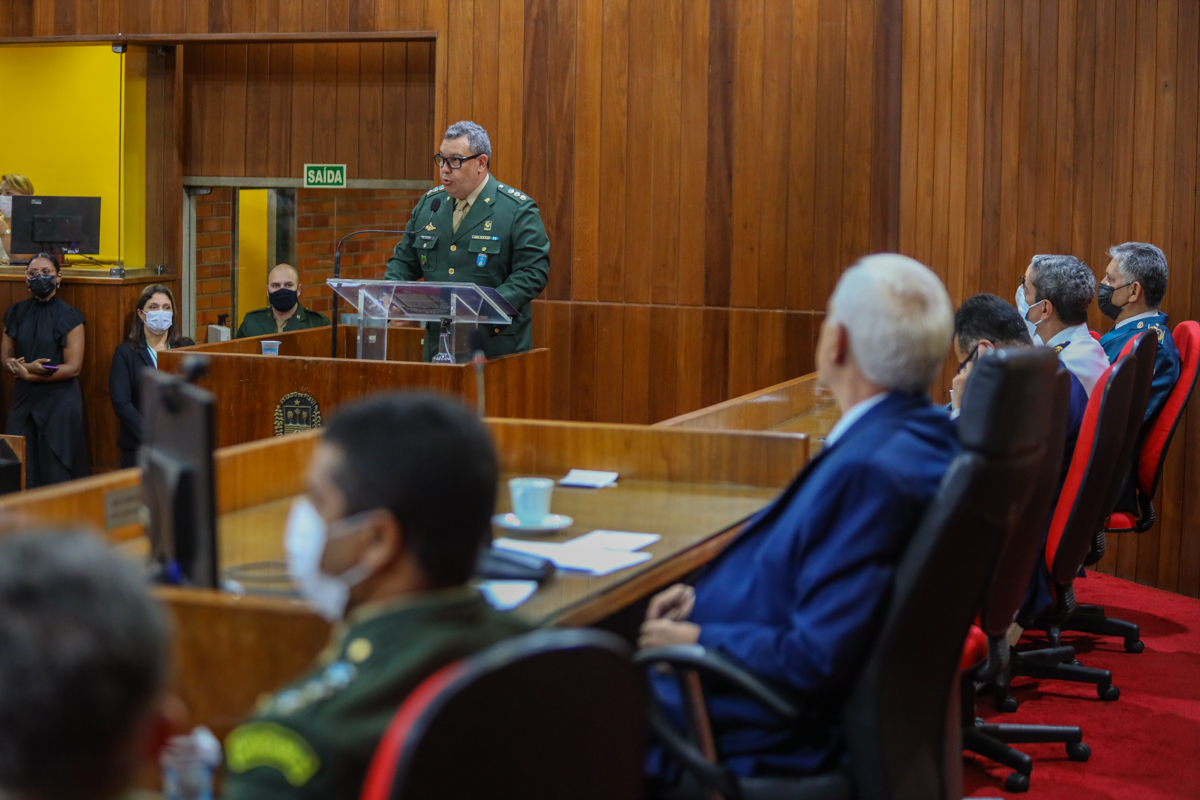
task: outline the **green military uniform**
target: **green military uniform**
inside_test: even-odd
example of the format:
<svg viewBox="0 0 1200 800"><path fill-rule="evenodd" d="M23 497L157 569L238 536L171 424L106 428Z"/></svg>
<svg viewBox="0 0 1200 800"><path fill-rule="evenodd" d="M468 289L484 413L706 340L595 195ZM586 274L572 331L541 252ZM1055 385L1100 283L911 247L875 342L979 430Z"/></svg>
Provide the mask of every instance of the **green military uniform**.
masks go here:
<svg viewBox="0 0 1200 800"><path fill-rule="evenodd" d="M237 331L236 338L278 334L277 323L270 306L247 313ZM282 333L330 325L330 319L319 312L308 309L300 305L292 316L287 318Z"/></svg>
<svg viewBox="0 0 1200 800"><path fill-rule="evenodd" d="M490 358L532 349L531 301L543 291L549 279L549 241L536 203L526 195L489 175L475 203L471 207L455 233L453 229L454 199L440 186L428 191L415 207L405 232L387 264L386 279L392 280L472 283L495 289L519 312L510 325L485 327L489 337L484 353ZM439 323L428 323L424 345L424 357L427 362L438 352ZM431 215L430 205L435 198L442 198L439 210Z"/></svg>
<svg viewBox="0 0 1200 800"><path fill-rule="evenodd" d="M377 745L404 699L424 680L444 666L530 629L515 616L493 610L475 589L460 587L356 609L334 632L331 642L311 672L261 704L253 718L231 732L224 743L228 767L225 800L316 798L324 800L356 800Z"/></svg>

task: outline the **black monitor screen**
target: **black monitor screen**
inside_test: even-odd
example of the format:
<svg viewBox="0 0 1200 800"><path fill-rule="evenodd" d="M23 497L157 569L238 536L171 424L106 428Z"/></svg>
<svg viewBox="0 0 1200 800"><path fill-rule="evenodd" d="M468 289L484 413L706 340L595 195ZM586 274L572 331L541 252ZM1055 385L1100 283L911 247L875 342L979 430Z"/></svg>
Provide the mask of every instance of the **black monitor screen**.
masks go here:
<svg viewBox="0 0 1200 800"><path fill-rule="evenodd" d="M54 251L63 253L96 255L100 253L100 227L101 197L66 197L33 195L13 197L11 253L30 254L45 251Z"/></svg>
<svg viewBox="0 0 1200 800"><path fill-rule="evenodd" d="M148 369L143 374L145 441L141 454L143 498L149 512L147 528L151 549L166 582L217 588L219 573L216 532L215 489L213 463L214 434L213 421L214 395L176 377Z"/></svg>

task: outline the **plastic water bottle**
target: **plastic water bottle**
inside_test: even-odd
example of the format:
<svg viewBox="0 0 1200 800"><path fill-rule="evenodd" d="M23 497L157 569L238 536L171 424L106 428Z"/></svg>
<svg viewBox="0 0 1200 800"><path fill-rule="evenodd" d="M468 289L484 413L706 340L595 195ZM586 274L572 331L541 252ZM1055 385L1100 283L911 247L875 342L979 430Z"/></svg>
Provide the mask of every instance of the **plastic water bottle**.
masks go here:
<svg viewBox="0 0 1200 800"><path fill-rule="evenodd" d="M214 735L206 727L197 727L189 735L172 737L160 756L163 780L163 791L165 800L213 800L213 774L221 759L221 747Z"/></svg>

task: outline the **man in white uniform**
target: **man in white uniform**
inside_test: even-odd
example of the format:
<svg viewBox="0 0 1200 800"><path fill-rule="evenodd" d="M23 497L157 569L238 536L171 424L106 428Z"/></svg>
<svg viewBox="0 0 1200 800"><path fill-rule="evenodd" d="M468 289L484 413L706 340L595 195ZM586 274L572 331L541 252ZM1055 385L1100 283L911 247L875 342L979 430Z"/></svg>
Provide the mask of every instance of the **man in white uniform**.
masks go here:
<svg viewBox="0 0 1200 800"><path fill-rule="evenodd" d="M1091 336L1087 326L1088 309L1096 295L1096 280L1090 268L1080 260L1070 255L1034 255L1022 279L1016 295L1017 307L1024 317L1035 344L1044 344L1055 349L1065 367L1077 377L1090 397L1102 374L1109 368L1109 360L1099 342Z"/></svg>

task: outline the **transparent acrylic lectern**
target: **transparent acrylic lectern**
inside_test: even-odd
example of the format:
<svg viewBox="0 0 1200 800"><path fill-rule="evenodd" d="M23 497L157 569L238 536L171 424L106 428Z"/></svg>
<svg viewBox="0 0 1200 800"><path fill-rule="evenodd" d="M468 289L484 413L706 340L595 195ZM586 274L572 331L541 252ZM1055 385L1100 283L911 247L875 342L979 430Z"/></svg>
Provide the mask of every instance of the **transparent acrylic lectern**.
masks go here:
<svg viewBox="0 0 1200 800"><path fill-rule="evenodd" d="M440 323L438 327L427 326L428 331L439 330L439 346L437 354L432 360L436 363L462 363L471 359L470 333L478 325L508 325L518 313L495 289L464 283L412 282L377 280L353 280L340 278L327 280L327 284L341 297L350 303L358 312L358 334L357 357L361 359L386 360L388 323L391 319Z"/></svg>

